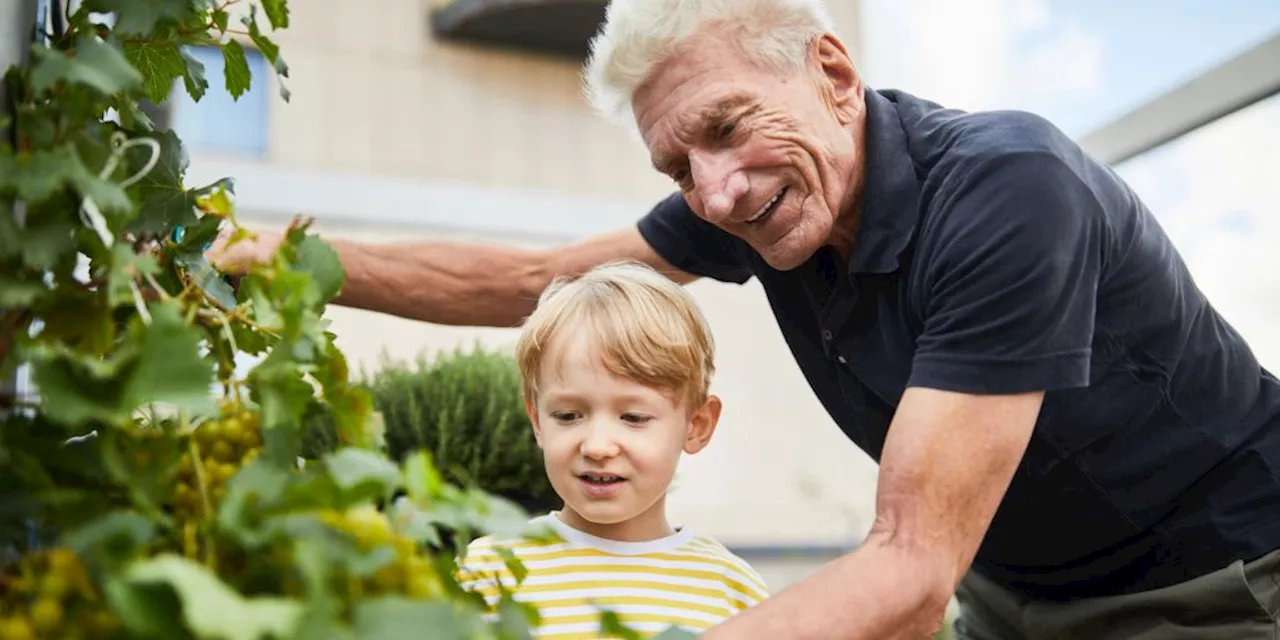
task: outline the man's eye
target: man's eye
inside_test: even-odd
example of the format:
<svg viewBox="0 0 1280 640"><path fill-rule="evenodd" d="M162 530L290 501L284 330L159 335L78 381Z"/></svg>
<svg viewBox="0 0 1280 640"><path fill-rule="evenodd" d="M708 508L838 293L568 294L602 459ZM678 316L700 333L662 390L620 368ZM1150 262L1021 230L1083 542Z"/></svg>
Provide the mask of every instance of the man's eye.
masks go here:
<svg viewBox="0 0 1280 640"><path fill-rule="evenodd" d="M728 139L736 130L736 121L730 121L721 124L716 131L717 140L724 141Z"/></svg>
<svg viewBox="0 0 1280 640"><path fill-rule="evenodd" d="M671 178L678 184L684 186L690 179L690 171L682 169L678 169L671 172Z"/></svg>

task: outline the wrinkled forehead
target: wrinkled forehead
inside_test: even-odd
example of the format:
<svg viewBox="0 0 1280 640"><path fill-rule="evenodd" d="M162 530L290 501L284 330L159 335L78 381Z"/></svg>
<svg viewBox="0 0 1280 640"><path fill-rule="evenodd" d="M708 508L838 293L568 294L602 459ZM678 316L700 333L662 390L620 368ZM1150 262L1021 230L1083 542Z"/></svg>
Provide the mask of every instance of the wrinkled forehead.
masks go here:
<svg viewBox="0 0 1280 640"><path fill-rule="evenodd" d="M632 96L632 105L641 131L651 128L656 120L662 118L677 105L687 108L691 103L704 102L717 99L719 93L732 89L732 85L751 81L753 74L747 73L745 57L736 48L724 44L717 38L706 37L692 38L652 68L644 82L639 85Z"/></svg>
<svg viewBox="0 0 1280 640"><path fill-rule="evenodd" d="M767 93L766 80L759 71L735 69L725 64L715 65L695 61L690 67L699 67L694 73L674 68L655 75L654 80L645 93L637 92L633 107L641 136L656 165L663 165L665 155L679 155L682 148L693 145L702 139L712 139L722 127L739 119L743 114L759 105Z"/></svg>

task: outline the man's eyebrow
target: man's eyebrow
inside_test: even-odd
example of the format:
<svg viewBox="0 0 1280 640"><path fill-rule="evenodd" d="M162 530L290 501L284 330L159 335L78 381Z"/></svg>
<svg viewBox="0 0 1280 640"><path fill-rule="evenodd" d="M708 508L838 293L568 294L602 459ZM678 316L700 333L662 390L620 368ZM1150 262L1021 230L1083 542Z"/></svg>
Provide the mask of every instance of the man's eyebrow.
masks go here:
<svg viewBox="0 0 1280 640"><path fill-rule="evenodd" d="M683 160L671 155L663 154L652 156L652 164L657 171L664 174L669 174L682 165Z"/></svg>
<svg viewBox="0 0 1280 640"><path fill-rule="evenodd" d="M714 131L727 122L742 115L744 111L757 104L756 98L747 93L733 93L717 100L698 112L688 131L703 134Z"/></svg>
<svg viewBox="0 0 1280 640"><path fill-rule="evenodd" d="M756 98L746 93L733 93L718 99L700 110L678 122L678 130L681 137L697 139L706 136L713 136L722 125L745 114L758 105ZM658 153L653 156L652 165L661 173L668 174L684 165L685 159L672 154Z"/></svg>

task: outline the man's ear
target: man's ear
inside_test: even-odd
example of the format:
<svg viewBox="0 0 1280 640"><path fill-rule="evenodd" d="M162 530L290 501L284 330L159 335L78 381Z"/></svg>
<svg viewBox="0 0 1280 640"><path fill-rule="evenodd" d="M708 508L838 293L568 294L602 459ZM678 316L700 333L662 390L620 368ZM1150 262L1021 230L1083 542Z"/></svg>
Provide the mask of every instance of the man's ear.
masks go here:
<svg viewBox="0 0 1280 640"><path fill-rule="evenodd" d="M542 446L540 425L536 403L527 398L524 402L525 411L531 423L537 445L541 448Z"/></svg>
<svg viewBox="0 0 1280 640"><path fill-rule="evenodd" d="M862 81L842 41L834 34L826 33L814 41L812 47L815 60L831 91L829 98L832 102L832 106L842 119L850 117L846 114L856 113L862 109Z"/></svg>
<svg viewBox="0 0 1280 640"><path fill-rule="evenodd" d="M714 395L709 395L705 403L692 413L688 430L683 449L686 454L695 454L701 451L709 442L717 426L721 414L722 404L719 398Z"/></svg>

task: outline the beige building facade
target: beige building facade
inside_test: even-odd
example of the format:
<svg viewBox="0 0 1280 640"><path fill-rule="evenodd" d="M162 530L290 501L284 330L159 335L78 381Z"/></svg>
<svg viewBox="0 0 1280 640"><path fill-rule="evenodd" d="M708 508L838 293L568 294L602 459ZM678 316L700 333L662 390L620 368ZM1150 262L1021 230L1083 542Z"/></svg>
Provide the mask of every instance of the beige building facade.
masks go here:
<svg viewBox="0 0 1280 640"><path fill-rule="evenodd" d="M291 27L277 38L289 67L290 102L279 99L275 80L260 60L253 92L237 103L175 101L171 115L175 129L191 146L190 184L234 176L240 219L255 228L280 227L295 213L313 216L322 235L378 242L440 239L550 246L633 223L674 187L653 169L641 144L592 113L581 94L580 61L439 40L429 28L430 4L416 0L292 2ZM715 536L745 553L777 587L790 582L857 541L871 524L876 465L844 437L818 403L786 348L759 286L698 282L691 286L711 322L719 346L719 372L713 388L726 404L720 427L709 449L683 462L669 504L676 521ZM403 358L480 343L497 349L511 346L517 330L439 326L335 306L328 313L340 343L357 367L374 368L382 357ZM830 3L840 31L856 56L859 25L856 2ZM202 123L238 120L257 137L232 144Z"/></svg>

